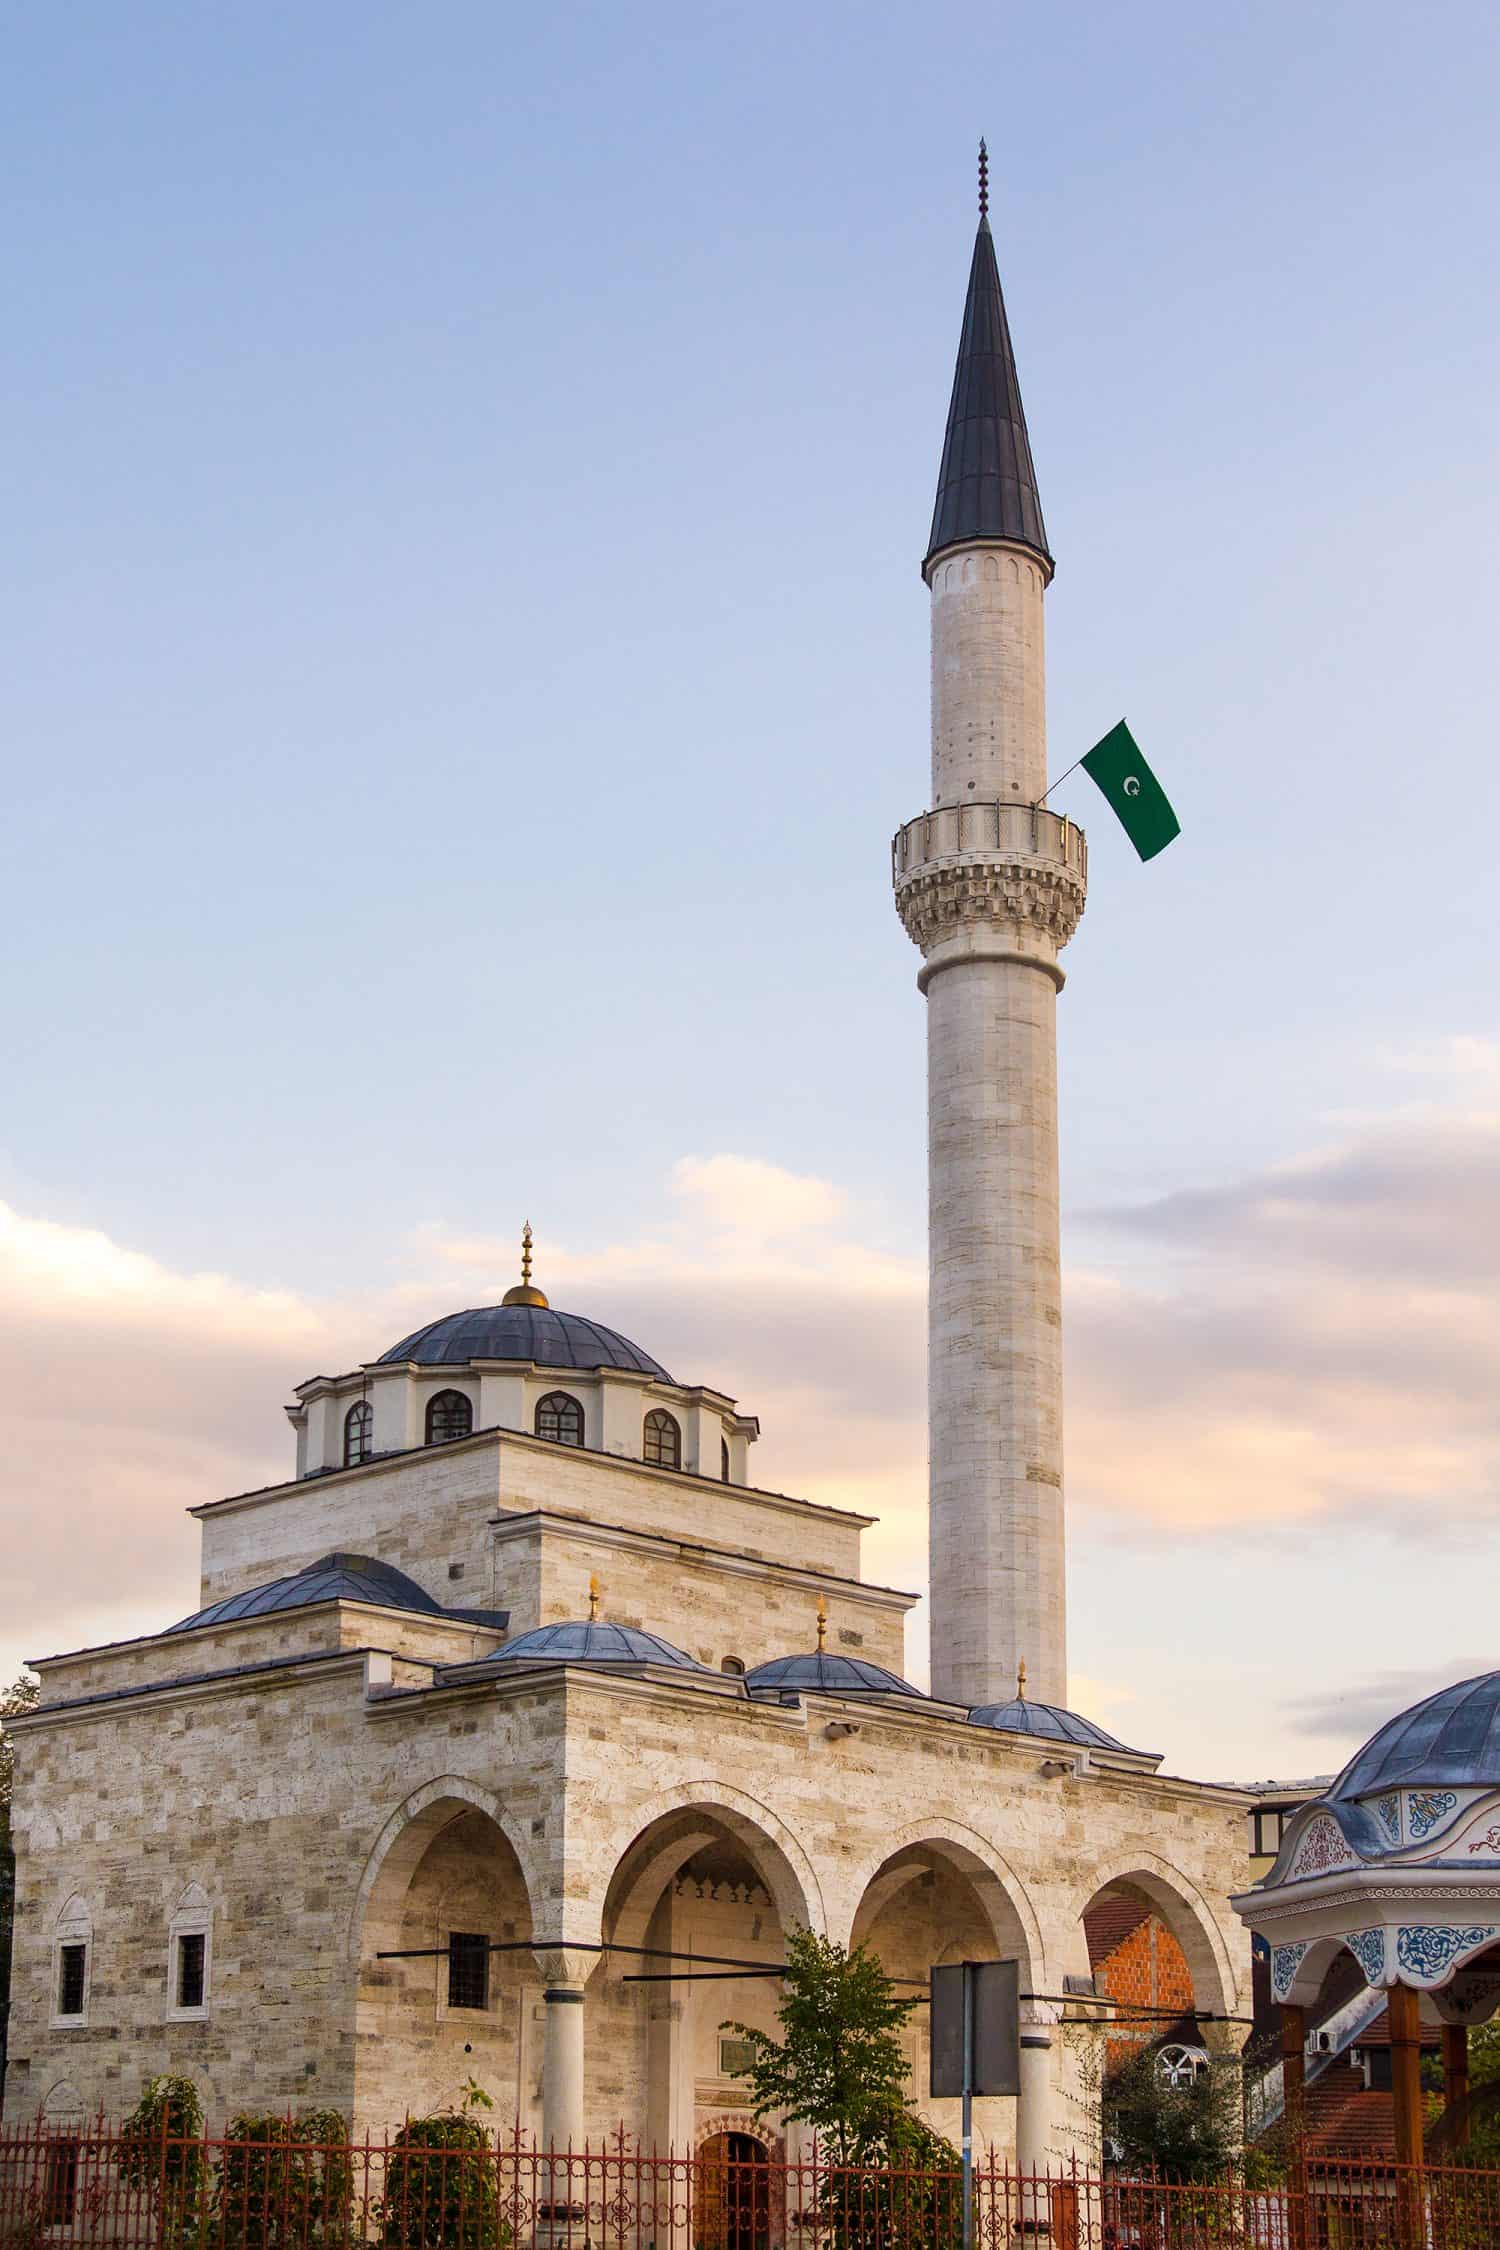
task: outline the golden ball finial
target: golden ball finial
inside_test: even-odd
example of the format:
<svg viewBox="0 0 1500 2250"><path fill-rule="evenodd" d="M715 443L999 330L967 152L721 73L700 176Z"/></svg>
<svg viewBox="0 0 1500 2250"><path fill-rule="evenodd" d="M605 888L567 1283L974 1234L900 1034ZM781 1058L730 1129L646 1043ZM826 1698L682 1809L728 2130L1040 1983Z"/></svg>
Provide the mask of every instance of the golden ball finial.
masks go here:
<svg viewBox="0 0 1500 2250"><path fill-rule="evenodd" d="M817 1608L817 1647L819 1653L824 1653L826 1646L828 1617L826 1598L820 1595Z"/></svg>
<svg viewBox="0 0 1500 2250"><path fill-rule="evenodd" d="M601 1590L597 1574L591 1574L589 1584L589 1622L598 1622L601 1598Z"/></svg>
<svg viewBox="0 0 1500 2250"><path fill-rule="evenodd" d="M533 1233L528 1219L523 1228L522 1240L521 1282L506 1292L502 1300L503 1306L522 1305L549 1310L549 1300L543 1292L531 1284Z"/></svg>

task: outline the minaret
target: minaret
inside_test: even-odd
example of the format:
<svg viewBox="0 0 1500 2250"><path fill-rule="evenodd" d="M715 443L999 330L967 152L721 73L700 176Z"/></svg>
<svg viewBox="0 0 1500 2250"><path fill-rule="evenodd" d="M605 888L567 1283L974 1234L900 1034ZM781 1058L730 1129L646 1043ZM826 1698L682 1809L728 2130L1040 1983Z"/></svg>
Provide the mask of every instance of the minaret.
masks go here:
<svg viewBox="0 0 1500 2250"><path fill-rule="evenodd" d="M1055 1001L1064 980L1057 958L1084 909L1087 851L1078 827L1038 804L1046 789L1043 596L1053 575L987 212L986 157L980 144L980 212L924 577L931 595L932 810L900 829L892 847L897 908L924 961L917 980L928 1006L930 1567L933 1694L972 1706L1009 1699L1022 1660L1039 1701L1067 1701Z"/></svg>

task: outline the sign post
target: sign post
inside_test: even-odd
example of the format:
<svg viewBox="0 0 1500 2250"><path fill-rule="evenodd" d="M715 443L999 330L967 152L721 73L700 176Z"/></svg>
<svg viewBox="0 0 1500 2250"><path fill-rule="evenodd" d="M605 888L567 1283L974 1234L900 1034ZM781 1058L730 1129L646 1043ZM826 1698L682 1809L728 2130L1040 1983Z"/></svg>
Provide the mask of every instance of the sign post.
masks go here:
<svg viewBox="0 0 1500 2250"><path fill-rule="evenodd" d="M975 2095L1020 2095L1019 1964L998 1960L933 1967L930 1972L930 2092L932 2099L961 2098L963 2250L973 2250L972 2102Z"/></svg>

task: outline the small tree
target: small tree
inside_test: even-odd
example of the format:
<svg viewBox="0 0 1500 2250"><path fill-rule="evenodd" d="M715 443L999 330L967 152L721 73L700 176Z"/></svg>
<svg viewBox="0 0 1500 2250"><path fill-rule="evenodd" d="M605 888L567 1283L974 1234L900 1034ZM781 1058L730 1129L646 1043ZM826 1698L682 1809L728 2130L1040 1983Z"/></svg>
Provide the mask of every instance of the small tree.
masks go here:
<svg viewBox="0 0 1500 2250"><path fill-rule="evenodd" d="M830 2140L840 2164L858 2161L862 2136L888 2136L891 2117L905 2114L906 2057L898 2033L918 2001L898 1999L891 1981L875 1957L860 1946L850 1950L807 1929L791 1929L786 1937L786 1966L777 2014L783 2035L780 2040L742 2023L725 2024L751 2045L753 2059L736 2074L747 2079L757 2121L776 2114L808 2123Z"/></svg>
<svg viewBox="0 0 1500 2250"><path fill-rule="evenodd" d="M392 2250L507 2250L513 2231L500 2213L497 2163L488 2129L474 2112L493 2109L493 2101L472 2078L467 2083L460 2108L408 2121L394 2139L388 2160L382 2211L382 2241Z"/></svg>
<svg viewBox="0 0 1500 2250"><path fill-rule="evenodd" d="M1120 2164L1129 2169L1153 2170L1169 2181L1197 2183L1220 2177L1236 2162L1242 2134L1242 2087L1237 2059L1216 2055L1186 2084L1170 2084L1162 2073L1156 2049L1148 2047L1128 2060L1106 2079L1103 2089L1103 2128L1106 2145Z"/></svg>

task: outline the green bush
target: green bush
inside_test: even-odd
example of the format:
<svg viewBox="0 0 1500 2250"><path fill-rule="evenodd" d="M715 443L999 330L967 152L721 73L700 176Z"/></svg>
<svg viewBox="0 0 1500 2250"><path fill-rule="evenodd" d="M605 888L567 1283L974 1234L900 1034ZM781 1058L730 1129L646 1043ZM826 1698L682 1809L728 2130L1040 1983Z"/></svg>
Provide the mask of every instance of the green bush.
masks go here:
<svg viewBox="0 0 1500 2250"><path fill-rule="evenodd" d="M212 2250L304 2250L307 2245L340 2243L347 2235L352 2189L347 2122L337 2111L313 2111L296 2120L283 2116L242 2114L230 2119L214 2185L212 2211Z"/></svg>
<svg viewBox="0 0 1500 2250"><path fill-rule="evenodd" d="M381 2212L383 2241L389 2250L508 2250L513 2231L500 2214L496 2159L487 2128L471 2115L450 2111L407 2122L394 2139L387 2161L385 2194Z"/></svg>
<svg viewBox="0 0 1500 2250"><path fill-rule="evenodd" d="M175 2250L198 2239L202 2232L207 2175L202 2145L203 2109L195 2082L184 2076L161 2074L147 2080L136 2108L124 2119L115 2161L123 2184L157 2205L162 2250Z"/></svg>

